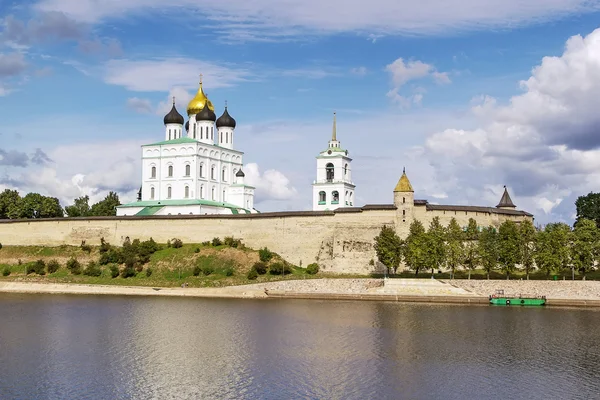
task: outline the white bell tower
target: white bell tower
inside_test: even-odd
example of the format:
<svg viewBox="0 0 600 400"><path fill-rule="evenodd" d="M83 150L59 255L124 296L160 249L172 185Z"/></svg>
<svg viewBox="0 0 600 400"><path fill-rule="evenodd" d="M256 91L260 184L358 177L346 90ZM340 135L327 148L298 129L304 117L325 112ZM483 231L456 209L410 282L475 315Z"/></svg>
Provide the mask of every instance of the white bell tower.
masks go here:
<svg viewBox="0 0 600 400"><path fill-rule="evenodd" d="M348 151L341 148L341 143L337 140L336 113L334 112L332 137L328 144L328 148L320 153L317 157L317 174L316 179L313 183L313 211L333 210L342 207L353 207L355 199L355 186L352 181L351 166L352 159L348 156Z"/></svg>

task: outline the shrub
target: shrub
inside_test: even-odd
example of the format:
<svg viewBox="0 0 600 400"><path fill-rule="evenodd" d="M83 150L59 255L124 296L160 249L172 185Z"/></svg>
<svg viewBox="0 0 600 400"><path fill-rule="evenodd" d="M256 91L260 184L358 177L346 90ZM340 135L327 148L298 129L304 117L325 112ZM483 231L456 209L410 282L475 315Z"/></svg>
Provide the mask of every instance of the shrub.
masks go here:
<svg viewBox="0 0 600 400"><path fill-rule="evenodd" d="M117 265L113 264L109 266L109 269L111 274L111 278L115 278L119 276L119 269Z"/></svg>
<svg viewBox="0 0 600 400"><path fill-rule="evenodd" d="M223 244L220 238L216 237L214 239L213 237L211 244L216 247L217 246L219 246Z"/></svg>
<svg viewBox="0 0 600 400"><path fill-rule="evenodd" d="M234 274L234 269L231 267L229 267L224 270L224 274L229 277L229 276L233 276Z"/></svg>
<svg viewBox="0 0 600 400"><path fill-rule="evenodd" d="M17 263L19 266L22 265L22 260L20 259L19 258Z"/></svg>
<svg viewBox="0 0 600 400"><path fill-rule="evenodd" d="M184 245L183 244L182 240L178 239L179 238L175 238L171 240L171 247L176 248L180 248Z"/></svg>
<svg viewBox="0 0 600 400"><path fill-rule="evenodd" d="M92 249L93 248L89 245L85 243L87 242L84 240L83 239L80 246L81 250L82 250L88 253L90 253Z"/></svg>
<svg viewBox="0 0 600 400"><path fill-rule="evenodd" d="M121 276L124 278L134 277L136 276L136 272L134 268L130 266L126 266L121 273Z"/></svg>
<svg viewBox="0 0 600 400"><path fill-rule="evenodd" d="M260 261L267 263L268 262L273 258L273 253L266 247L263 248L259 250L259 255Z"/></svg>
<svg viewBox="0 0 600 400"><path fill-rule="evenodd" d="M146 271L146 276L149 277L152 275L153 271L151 268L147 268Z"/></svg>
<svg viewBox="0 0 600 400"><path fill-rule="evenodd" d="M104 252L100 255L99 262L100 265L104 265L113 264L111 263L119 264L123 262L123 254L117 249L112 248L105 252Z"/></svg>
<svg viewBox="0 0 600 400"><path fill-rule="evenodd" d="M257 279L258 275L257 271L255 269L251 269L248 273L247 275L247 279L249 280L253 280Z"/></svg>
<svg viewBox="0 0 600 400"><path fill-rule="evenodd" d="M306 271L309 274L313 275L318 273L319 271L319 265L316 263L312 263L307 266Z"/></svg>
<svg viewBox="0 0 600 400"><path fill-rule="evenodd" d="M373 257L371 260L370 258L369 264L370 266L374 266L375 264Z"/></svg>
<svg viewBox="0 0 600 400"><path fill-rule="evenodd" d="M0 242L0 250L1 250L3 246L2 245ZM6 274L5 276L7 276Z"/></svg>
<svg viewBox="0 0 600 400"><path fill-rule="evenodd" d="M60 263L56 260L51 260L47 265L47 270L49 274L51 274L57 272L60 267Z"/></svg>
<svg viewBox="0 0 600 400"><path fill-rule="evenodd" d="M10 275L11 273L10 267L6 266L3 270L2 275L5 277Z"/></svg>
<svg viewBox="0 0 600 400"><path fill-rule="evenodd" d="M266 264L263 262L256 262L253 267L259 275L263 275L266 274L268 268Z"/></svg>
<svg viewBox="0 0 600 400"><path fill-rule="evenodd" d="M90 261L87 266L83 271L84 275L93 277L97 277L101 276L102 272L100 268L96 262L92 261Z"/></svg>
<svg viewBox="0 0 600 400"><path fill-rule="evenodd" d="M46 273L46 269L45 271L46 266L45 262L43 260L39 259L34 264L34 272L39 275L45 275Z"/></svg>
<svg viewBox="0 0 600 400"><path fill-rule="evenodd" d="M197 265L197 266L194 267L193 272L193 276L199 276L201 272L201 267Z"/></svg>
<svg viewBox="0 0 600 400"><path fill-rule="evenodd" d="M210 275L214 272L214 268L213 267L209 265L206 265L201 268L202 272L205 276L209 276Z"/></svg>
<svg viewBox="0 0 600 400"><path fill-rule="evenodd" d="M111 246L108 242L107 243L103 237L100 240L101 243L99 248L99 252L101 253L105 253L111 250Z"/></svg>
<svg viewBox="0 0 600 400"><path fill-rule="evenodd" d="M143 270L143 265L138 263L137 264L136 262L135 267L136 272L142 272Z"/></svg>
<svg viewBox="0 0 600 400"><path fill-rule="evenodd" d="M200 248L196 247L198 248L195 248L194 253L200 253Z"/></svg>
<svg viewBox="0 0 600 400"><path fill-rule="evenodd" d="M242 247L242 243L241 239L236 239L232 237L225 237L224 240L224 244L229 247L235 248L239 248Z"/></svg>
<svg viewBox="0 0 600 400"><path fill-rule="evenodd" d="M26 274L28 275L32 273L35 273L35 263L28 263L26 266Z"/></svg>
<svg viewBox="0 0 600 400"><path fill-rule="evenodd" d="M211 242L209 241L205 241L201 243L203 247L204 246L210 246L211 244Z"/></svg>
<svg viewBox="0 0 600 400"><path fill-rule="evenodd" d="M81 265L78 260L74 258L70 258L67 262L66 265L67 269L74 275L80 275L81 273Z"/></svg>
<svg viewBox="0 0 600 400"><path fill-rule="evenodd" d="M269 269L270 274L275 275L283 275L291 273L291 268L283 263L278 262L271 265Z"/></svg>

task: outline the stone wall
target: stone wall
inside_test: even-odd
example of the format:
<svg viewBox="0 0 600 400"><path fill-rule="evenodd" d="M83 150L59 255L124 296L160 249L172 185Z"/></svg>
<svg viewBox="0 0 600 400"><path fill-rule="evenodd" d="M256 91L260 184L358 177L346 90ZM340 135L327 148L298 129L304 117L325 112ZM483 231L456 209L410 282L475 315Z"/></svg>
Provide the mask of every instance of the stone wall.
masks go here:
<svg viewBox="0 0 600 400"><path fill-rule="evenodd" d="M350 212L287 212L246 215L163 216L137 217L59 218L55 219L0 222L0 243L7 245L35 245L56 246L64 244L79 245L83 239L89 244L98 244L101 237L114 244L121 244L125 238L146 240L151 237L158 242L164 243L171 238L178 237L186 243L198 243L211 240L215 237L233 236L241 239L250 247L256 249L266 247L276 252L293 264L305 266L317 261L323 271L366 274L374 269L369 260L377 258L373 248L373 239L380 231L382 224L394 224L394 210L367 210L355 209Z"/></svg>
<svg viewBox="0 0 600 400"><path fill-rule="evenodd" d="M131 217L62 218L39 220L0 221L0 243L7 245L35 245L56 246L64 244L79 245L83 239L89 244L98 244L102 236L112 244L121 244L125 238L145 240L152 237L159 243L177 237L187 243L200 243L218 237L232 236L242 239L249 247L257 249L267 247L295 265L305 266L317 261L323 271L342 273L354 273L367 274L376 270L376 256L373 246L374 240L383 225L395 226L401 237L406 237L412 216L422 221L426 229L433 217L439 216L443 225L447 225L452 217L456 218L461 226L466 226L469 218L474 217L480 226L498 225L506 219L521 220L523 216L501 215L492 213L430 210L416 206L404 223L402 213L392 205L376 205L359 208L349 208L319 212L286 212L238 215L199 215Z"/></svg>

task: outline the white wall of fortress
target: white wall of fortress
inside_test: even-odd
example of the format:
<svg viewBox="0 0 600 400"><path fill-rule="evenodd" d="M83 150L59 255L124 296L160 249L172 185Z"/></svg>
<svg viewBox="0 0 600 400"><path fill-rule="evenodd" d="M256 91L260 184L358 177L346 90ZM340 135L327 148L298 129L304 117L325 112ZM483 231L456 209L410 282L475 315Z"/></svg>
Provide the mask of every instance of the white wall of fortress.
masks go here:
<svg viewBox="0 0 600 400"><path fill-rule="evenodd" d="M377 259L373 246L375 237L383 225L394 225L399 235L404 238L408 233L410 218L402 222L402 215L391 205L381 206L367 206L346 211L304 212L285 212L243 215L164 216L138 217L61 218L32 220L0 221L0 242L4 245L38 245L42 246L79 245L83 239L89 244L98 244L103 236L110 243L120 245L125 238L145 240L151 237L159 243L164 243L173 238L179 238L186 243L200 243L218 237L232 236L242 239L247 246L257 249L267 247L295 265L305 266L317 261L323 271L339 273L355 273L366 274L375 271L375 266L370 265L370 261ZM461 226L466 226L469 218L474 217L480 226L498 225L507 218L519 222L523 217L478 212L425 211L425 206L415 206L412 215L423 222L426 228L434 216L439 216L443 225L447 225L452 217L456 218Z"/></svg>

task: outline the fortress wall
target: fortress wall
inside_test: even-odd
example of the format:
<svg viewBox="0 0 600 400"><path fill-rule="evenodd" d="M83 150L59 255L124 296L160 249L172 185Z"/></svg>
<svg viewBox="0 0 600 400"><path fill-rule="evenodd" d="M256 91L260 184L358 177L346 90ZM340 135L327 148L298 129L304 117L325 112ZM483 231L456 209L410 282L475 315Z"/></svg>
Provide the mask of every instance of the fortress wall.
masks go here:
<svg viewBox="0 0 600 400"><path fill-rule="evenodd" d="M519 222L527 218L531 220L530 218L517 215L488 213L484 212L464 211L432 210L427 211L425 207L414 207L414 218L420 220L423 224L426 230L435 216L440 217L440 222L443 226L447 226L452 218L455 218L461 227L466 227L470 218L474 218L477 222L478 226L483 227L491 226L498 227L506 220L511 220L515 222ZM408 229L409 222L405 223Z"/></svg>
<svg viewBox="0 0 600 400"><path fill-rule="evenodd" d="M186 243L199 243L217 237L233 236L241 239L250 247L256 249L266 247L279 254L291 263L306 265L316 260L324 271L343 273L370 273L375 267L368 264L376 257L373 247L373 239L379 232L383 224L394 224L395 210L377 210L355 212L321 212L275 213L252 215L228 216L211 215L205 216L135 217L89 218L85 219L71 218L0 222L0 243L7 245L35 245L56 246L65 244L80 245L83 239L89 244L98 244L101 237L114 244L121 244L125 238L146 240L151 237L162 244L176 236Z"/></svg>

